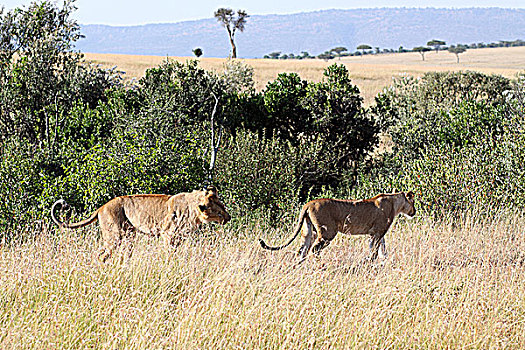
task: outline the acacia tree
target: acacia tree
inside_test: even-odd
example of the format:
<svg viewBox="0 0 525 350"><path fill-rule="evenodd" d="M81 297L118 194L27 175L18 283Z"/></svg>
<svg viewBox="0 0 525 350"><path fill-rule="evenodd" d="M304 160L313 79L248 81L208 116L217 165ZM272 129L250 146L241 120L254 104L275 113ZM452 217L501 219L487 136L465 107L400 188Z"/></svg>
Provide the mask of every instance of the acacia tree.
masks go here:
<svg viewBox="0 0 525 350"><path fill-rule="evenodd" d="M419 46L421 47L417 47L413 48L413 51L416 52L420 53L423 61L425 60L424 58L424 54L432 49L428 48L428 47Z"/></svg>
<svg viewBox="0 0 525 350"><path fill-rule="evenodd" d="M466 50L466 48L462 45L455 46L453 45L447 50L451 53L455 54L457 59L457 63L459 63L459 54L465 52Z"/></svg>
<svg viewBox="0 0 525 350"><path fill-rule="evenodd" d="M331 52L337 53L335 54L340 58L344 53L348 51L349 50L345 47L336 47L332 49L331 48Z"/></svg>
<svg viewBox="0 0 525 350"><path fill-rule="evenodd" d="M372 48L372 47L366 44L362 44L357 47L357 50L362 50L362 53L364 56L365 52L365 51L373 49Z"/></svg>
<svg viewBox="0 0 525 350"><path fill-rule="evenodd" d="M226 28L232 48L231 54L231 58L237 58L237 50L234 39L236 30L244 31L246 20L249 16L244 10L238 10L236 15L232 9L228 8L219 8L214 14L215 18Z"/></svg>
<svg viewBox="0 0 525 350"><path fill-rule="evenodd" d="M433 46L436 51L437 54L441 46L446 45L446 42L444 41L434 39L432 40L427 42L426 46Z"/></svg>

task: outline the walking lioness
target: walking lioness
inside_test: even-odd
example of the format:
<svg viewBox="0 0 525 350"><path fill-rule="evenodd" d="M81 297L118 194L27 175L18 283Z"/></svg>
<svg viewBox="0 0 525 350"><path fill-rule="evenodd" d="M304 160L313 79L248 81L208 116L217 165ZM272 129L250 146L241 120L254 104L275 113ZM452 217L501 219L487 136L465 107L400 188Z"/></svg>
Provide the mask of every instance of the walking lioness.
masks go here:
<svg viewBox="0 0 525 350"><path fill-rule="evenodd" d="M171 195L143 194L117 197L111 200L98 209L88 218L80 222L69 224L60 221L55 215L57 205L65 206L65 200L60 200L54 203L51 209L52 220L61 227L68 228L80 228L99 220L104 248L99 257L101 261L106 261L111 255L113 250L119 246L123 238L131 236L137 231L154 236L162 236L166 244L171 244L181 235L195 231L201 223L218 222L223 225L231 219L224 205L219 199L215 187L211 186L205 190Z"/></svg>
<svg viewBox="0 0 525 350"><path fill-rule="evenodd" d="M371 236L371 260L377 258L379 248L384 242L383 238L396 216L402 213L411 217L415 215L414 195L412 191L389 194L380 194L370 199L360 200L317 199L309 202L303 206L298 219L293 236L285 245L277 247L270 247L260 238L260 244L264 249L277 250L284 248L292 243L302 229L303 242L298 253L302 260L306 257L313 243L313 252L317 254L332 241L338 232L354 235L362 235L367 234Z"/></svg>

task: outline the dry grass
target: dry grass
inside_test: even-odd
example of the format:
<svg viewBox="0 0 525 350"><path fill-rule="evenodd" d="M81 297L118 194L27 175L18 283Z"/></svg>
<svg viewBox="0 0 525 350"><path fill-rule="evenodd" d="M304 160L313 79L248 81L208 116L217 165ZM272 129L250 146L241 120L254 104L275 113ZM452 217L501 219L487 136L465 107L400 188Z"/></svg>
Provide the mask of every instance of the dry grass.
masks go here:
<svg viewBox="0 0 525 350"><path fill-rule="evenodd" d="M361 57L348 57L340 60L336 59L327 62L320 60L288 60L248 59L242 60L254 68L255 74L256 88L261 91L268 82L274 80L280 72L296 72L304 79L312 81L321 81L324 68L335 62L343 63L348 67L352 80L360 88L366 103L370 104L376 94L391 83L393 76L404 74L419 76L429 71L443 71L474 70L491 74L499 74L511 78L515 77L516 73L525 71L525 47L516 47L512 48L495 48L470 50L460 55L460 64L456 63L455 55L445 52L428 52L423 62L419 53L369 55ZM143 76L146 69L160 64L166 57L155 56L122 55L110 54L86 54L86 58L100 64L105 67L115 67L126 72L129 78L139 78ZM202 68L214 70L221 70L226 59L212 58L200 58ZM171 57L180 61L186 61L190 57Z"/></svg>
<svg viewBox="0 0 525 350"><path fill-rule="evenodd" d="M388 258L378 265L364 263L367 241L362 237L338 237L323 253L321 261L312 258L295 269L291 252L264 252L258 245L256 236L264 236L272 243L284 240L285 232L263 233L256 225L235 229L231 225L211 236L183 243L176 251L166 252L156 240L139 240L132 258L115 258L104 266L95 261L92 254L98 247L95 230L42 234L30 242L0 247L0 312L0 348L54 349L59 348L115 348L244 349L419 348L432 349L455 348L525 348L525 242L523 230L525 219L517 215L503 215L491 219L469 216L462 217L456 227L446 220L438 222L422 218L408 222L401 220L387 236Z"/></svg>

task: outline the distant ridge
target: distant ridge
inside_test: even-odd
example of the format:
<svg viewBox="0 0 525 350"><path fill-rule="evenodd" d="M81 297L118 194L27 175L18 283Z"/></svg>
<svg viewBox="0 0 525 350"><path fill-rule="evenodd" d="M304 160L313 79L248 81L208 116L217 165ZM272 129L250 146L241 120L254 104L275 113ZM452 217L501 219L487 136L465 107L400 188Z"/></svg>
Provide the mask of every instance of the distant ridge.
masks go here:
<svg viewBox="0 0 525 350"><path fill-rule="evenodd" d="M438 8L380 8L376 9L330 10L284 15L253 15L249 18L244 32L238 32L236 39L239 57L249 58L260 57L275 51L300 54L303 50L315 55L337 46L344 46L353 52L359 44L367 44L374 47L397 49L401 46L408 48L424 45L431 39L445 40L447 44L488 42L496 42L500 40L525 39L525 9L479 8L446 9ZM81 25L81 31L87 37L77 42L77 48L84 52L182 56L191 56L194 48L201 47L205 57L227 57L229 53L229 43L226 32L214 18L173 23L128 26Z"/></svg>

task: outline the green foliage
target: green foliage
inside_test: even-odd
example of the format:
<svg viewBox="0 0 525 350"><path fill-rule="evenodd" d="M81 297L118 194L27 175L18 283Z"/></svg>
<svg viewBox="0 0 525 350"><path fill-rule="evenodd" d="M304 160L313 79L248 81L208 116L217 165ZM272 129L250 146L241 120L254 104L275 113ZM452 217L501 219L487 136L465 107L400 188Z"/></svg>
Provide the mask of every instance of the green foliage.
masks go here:
<svg viewBox="0 0 525 350"><path fill-rule="evenodd" d="M276 138L270 139L258 136L254 133L241 131L235 138L231 137L225 140L218 159L217 167L217 184L221 191L221 195L235 216L244 216L254 211L259 212L269 211L273 213L271 218L276 219L295 203L297 199L296 186L297 179L296 175L303 159L297 148Z"/></svg>
<svg viewBox="0 0 525 350"><path fill-rule="evenodd" d="M351 81L344 65L331 65L325 70L323 80L316 83L305 81L294 73L282 73L261 92L255 91L252 68L238 61L229 61L219 73L203 70L195 60L182 63L168 60L149 70L135 86L124 88L120 83L118 72L102 70L83 63L80 55L71 50L73 42L80 37L76 23L68 18L73 4L66 1L62 10L47 2L32 3L28 9L0 14L0 195L0 231L4 232L20 224L47 217L52 202L63 197L79 212L92 210L115 196L136 193L175 193L200 188L207 180L211 125L223 137L216 165L216 186L235 217L261 214L272 223L287 219L298 202L319 196L365 197L394 190L413 190L418 193L421 209L429 214L468 209L472 204L488 206L513 199L513 205L523 205L525 146L525 79L521 75L514 83L500 76L471 72L426 73L421 79L403 77L377 96L375 106L363 109L359 90ZM376 150L380 131L393 142L392 150Z"/></svg>
<svg viewBox="0 0 525 350"><path fill-rule="evenodd" d="M402 152L407 159L413 159L417 157L424 146L436 142L438 135L448 122L450 118L450 113L462 113L453 111L462 105L465 110L462 114L468 115L468 108L478 109L477 115L485 113L479 110L487 110L495 120L489 123L497 123L501 118L494 115L494 109L499 109L506 104L504 92L510 89L510 81L506 78L496 75L486 75L482 73L468 72L439 72L427 73L421 78L404 77L395 80L392 86L376 96L376 105L372 107L371 111L375 116L383 131L390 135L395 145L395 152Z"/></svg>
<svg viewBox="0 0 525 350"><path fill-rule="evenodd" d="M377 97L377 105L372 109L381 121L383 129L390 135L394 144L392 152L386 152L377 158L371 175L367 178L361 178L359 182L367 187L379 187L413 189L418 193L421 206L427 213L443 213L449 211L465 210L477 206L503 205L511 197L514 203L522 203L524 186L523 179L523 168L525 139L523 118L518 114L520 82L512 87L508 79L498 76L489 76L479 73L469 72L451 73L428 73L421 80L409 79L398 80L394 86Z"/></svg>
<svg viewBox="0 0 525 350"><path fill-rule="evenodd" d="M45 185L44 179L50 176L46 171L46 157L42 154L33 152L27 144L13 139L12 142L4 143L0 151L0 236L1 238L6 230L41 217L41 213L39 213L39 195Z"/></svg>
<svg viewBox="0 0 525 350"><path fill-rule="evenodd" d="M265 126L270 136L274 135L280 138L294 142L298 141L297 139L300 134L309 132L311 124L310 116L306 109L302 105L301 101L306 97L308 82L300 78L298 74L294 73L282 73L272 82L268 83L264 92L264 103L268 116L268 121Z"/></svg>
<svg viewBox="0 0 525 350"><path fill-rule="evenodd" d="M223 85L228 93L253 93L255 90L255 83L253 78L254 74L254 70L252 67L237 60L228 60L224 65L224 69L220 77L223 82Z"/></svg>
<svg viewBox="0 0 525 350"><path fill-rule="evenodd" d="M362 44L358 46L357 45L357 50L371 50L372 48L372 47L366 44Z"/></svg>
<svg viewBox="0 0 525 350"><path fill-rule="evenodd" d="M453 46L455 45L453 45L448 48L448 50L449 52L455 54L457 59L458 64L459 62L459 54L460 54L466 51L467 49L466 47L462 45Z"/></svg>
<svg viewBox="0 0 525 350"><path fill-rule="evenodd" d="M320 150L319 156L325 165L321 168L313 168L306 172L311 174L307 183L309 188L313 187L320 191L322 186L337 186L343 178L347 176L347 186L352 186L359 165L377 144L379 128L376 124L362 109L362 98L359 94L359 89L351 83L347 69L344 65L331 65L324 71L324 80L317 84L310 84L307 95L302 103L310 114L313 122L311 130L314 135L320 135L323 141L319 144Z"/></svg>
<svg viewBox="0 0 525 350"><path fill-rule="evenodd" d="M429 46L433 46L435 48L436 52L436 54L439 50L441 46L446 45L446 43L447 42L435 39L434 39L429 41L428 41L426 45Z"/></svg>
<svg viewBox="0 0 525 350"><path fill-rule="evenodd" d="M203 52L201 48L196 48L192 50L192 51L197 58L200 58L198 57L202 56Z"/></svg>
<svg viewBox="0 0 525 350"><path fill-rule="evenodd" d="M216 76L197 66L198 62L194 60L183 63L167 59L159 67L148 69L144 77L139 81L138 98L141 103L140 114L135 125L149 131L160 132L166 136L173 135L173 125L195 125L209 119L215 101L211 97L212 92L221 97L226 88Z"/></svg>
<svg viewBox="0 0 525 350"><path fill-rule="evenodd" d="M80 38L78 25L68 17L74 8L71 1L64 2L64 7L60 9L49 2L33 2L27 9L18 9L0 15L0 139L13 135L41 147L52 148L60 137L58 129L67 125L69 121L69 112L77 102L87 103L92 108L105 98L104 90L119 83L118 75L81 63L82 56L72 51L73 43Z"/></svg>
<svg viewBox="0 0 525 350"><path fill-rule="evenodd" d="M132 134L118 137L109 144L100 144L93 147L81 158L77 158L67 165L62 192L54 196L67 195L66 200L74 204L79 208L91 210L103 204L112 198L125 194L148 193L176 193L196 189L203 183L205 174L203 156L204 150L196 142L197 137L188 132L184 140L150 139L143 135Z"/></svg>

